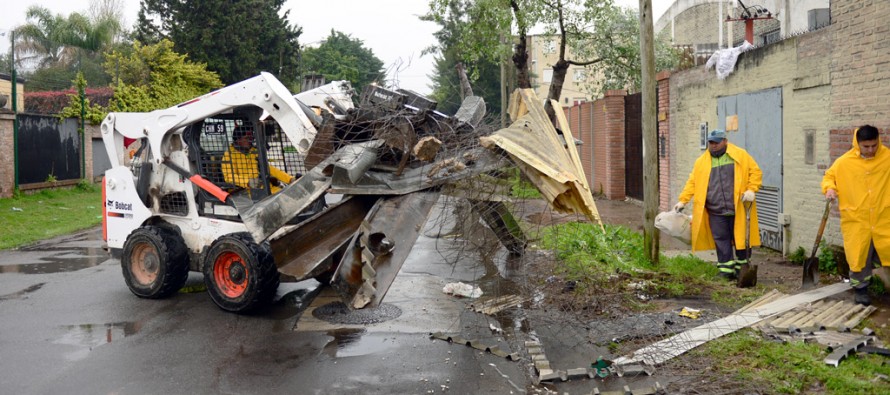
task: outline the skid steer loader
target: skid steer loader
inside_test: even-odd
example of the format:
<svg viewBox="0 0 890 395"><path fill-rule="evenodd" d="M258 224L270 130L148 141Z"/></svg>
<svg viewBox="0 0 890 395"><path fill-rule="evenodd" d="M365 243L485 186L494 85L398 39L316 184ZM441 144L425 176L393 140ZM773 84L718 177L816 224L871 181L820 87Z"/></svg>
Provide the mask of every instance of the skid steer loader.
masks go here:
<svg viewBox="0 0 890 395"><path fill-rule="evenodd" d="M236 312L248 311L271 300L280 281L265 234L255 238L244 219L249 209L307 173L303 160L317 132L312 120L325 111L336 117L352 106L349 82L336 82L293 96L272 74L263 74L166 109L145 113L111 113L103 121L101 129L104 145L112 165L103 179L103 236L112 255L120 257L124 279L131 292L142 298L164 298L176 292L185 284L189 271L203 272L208 291L215 303L225 310ZM278 228L285 229L323 210L325 206L324 189L305 194L306 207Z"/></svg>

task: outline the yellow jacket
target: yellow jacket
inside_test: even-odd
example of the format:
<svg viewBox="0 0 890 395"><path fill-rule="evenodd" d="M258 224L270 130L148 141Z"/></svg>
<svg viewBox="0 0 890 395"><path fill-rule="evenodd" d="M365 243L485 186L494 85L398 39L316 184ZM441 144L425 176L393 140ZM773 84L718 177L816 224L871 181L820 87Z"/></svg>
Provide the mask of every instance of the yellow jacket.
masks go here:
<svg viewBox="0 0 890 395"><path fill-rule="evenodd" d="M687 203L694 197L699 197L694 201L692 213L692 251L715 249L715 245L709 224L709 220L705 208L705 203L711 170L711 152L705 151L696 161L683 190L678 198L680 202ZM735 203L734 238L736 249L745 249L745 210L741 200L741 194L748 190L758 192L762 184L762 172L754 159L743 149L728 142L726 152L734 160L734 183L733 198ZM756 209L756 202L751 207L750 242L751 247L760 246L760 237Z"/></svg>
<svg viewBox="0 0 890 395"><path fill-rule="evenodd" d="M231 145L223 157L223 161L222 170L225 181L244 188L249 188L249 184L250 180L259 178L257 154L255 149L251 149L248 153L243 153ZM285 172L269 164L269 171L271 176L284 183L288 184L293 181L293 177ZM276 193L282 189L271 184L271 193Z"/></svg>
<svg viewBox="0 0 890 395"><path fill-rule="evenodd" d="M860 272L865 266L869 244L873 240L883 265L890 266L890 150L880 143L873 159L865 159L860 156L859 145L854 133L852 148L836 160L824 175L821 186L824 195L829 188L837 191L846 260L853 272Z"/></svg>

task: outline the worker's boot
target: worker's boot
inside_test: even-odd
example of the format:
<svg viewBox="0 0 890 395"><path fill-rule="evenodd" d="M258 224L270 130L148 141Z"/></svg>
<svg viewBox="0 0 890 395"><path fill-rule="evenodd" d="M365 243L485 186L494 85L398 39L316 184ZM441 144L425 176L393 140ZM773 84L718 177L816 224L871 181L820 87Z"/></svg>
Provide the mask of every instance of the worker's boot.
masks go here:
<svg viewBox="0 0 890 395"><path fill-rule="evenodd" d="M734 276L737 278L741 272L742 266L748 263L747 259L743 260L735 260L733 269L734 269Z"/></svg>
<svg viewBox="0 0 890 395"><path fill-rule="evenodd" d="M870 297L868 293L868 287L861 287L859 288L854 288L854 299L855 303L860 304L866 306L870 305L871 301Z"/></svg>
<svg viewBox="0 0 890 395"><path fill-rule="evenodd" d="M718 262L717 267L719 272L718 275L721 278L731 281L736 279L735 263L732 261L722 263Z"/></svg>

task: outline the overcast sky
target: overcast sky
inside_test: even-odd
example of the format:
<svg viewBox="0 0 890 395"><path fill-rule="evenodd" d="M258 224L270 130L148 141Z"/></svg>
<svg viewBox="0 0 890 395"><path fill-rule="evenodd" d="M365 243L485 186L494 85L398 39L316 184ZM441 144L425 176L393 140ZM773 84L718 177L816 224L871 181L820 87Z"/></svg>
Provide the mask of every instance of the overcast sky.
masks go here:
<svg viewBox="0 0 890 395"><path fill-rule="evenodd" d="M363 41L383 63L388 72L388 79L399 87L429 94L429 75L433 67L432 55L421 56L422 50L436 42L432 35L437 29L437 24L419 21L418 16L428 11L428 0L343 0L310 1L287 0L282 10L291 9L289 16L291 23L303 27L303 33L300 37L301 44L313 44L327 37L332 29L343 32ZM0 34L7 33L10 29L25 23L25 12L29 6L38 4L64 15L76 12L86 13L89 5L89 0L3 0L2 12L0 12ZM135 22L139 7L139 0L123 0L126 5L125 15L128 25L132 26ZM674 0L652 0L655 20L672 4ZM616 0L617 4L637 8L638 0ZM8 37L4 36L0 41L0 51L7 52L9 46Z"/></svg>

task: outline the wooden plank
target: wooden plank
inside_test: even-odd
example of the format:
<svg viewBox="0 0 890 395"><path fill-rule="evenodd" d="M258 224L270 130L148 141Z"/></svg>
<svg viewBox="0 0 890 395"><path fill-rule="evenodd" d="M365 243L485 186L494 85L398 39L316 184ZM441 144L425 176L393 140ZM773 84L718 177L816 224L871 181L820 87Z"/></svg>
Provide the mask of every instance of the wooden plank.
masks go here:
<svg viewBox="0 0 890 395"><path fill-rule="evenodd" d="M633 363L643 363L653 365L658 365L711 340L718 338L754 324L764 319L790 310L801 305L814 302L851 289L848 283L837 283L780 299L759 307L741 312L736 312L724 318L696 327L664 340L638 350L631 355L618 358L614 362L615 366Z"/></svg>

